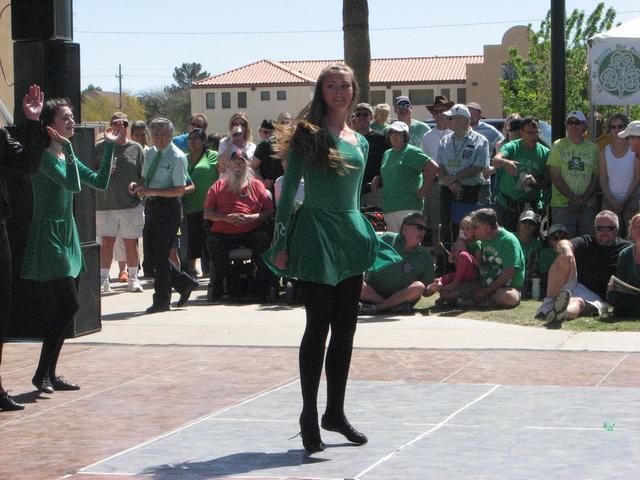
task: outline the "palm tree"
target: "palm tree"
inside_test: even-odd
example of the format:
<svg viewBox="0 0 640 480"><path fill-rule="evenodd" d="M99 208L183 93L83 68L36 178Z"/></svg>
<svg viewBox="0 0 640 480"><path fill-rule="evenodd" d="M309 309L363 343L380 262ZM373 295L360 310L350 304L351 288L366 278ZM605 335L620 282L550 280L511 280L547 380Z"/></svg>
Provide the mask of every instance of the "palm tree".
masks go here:
<svg viewBox="0 0 640 480"><path fill-rule="evenodd" d="M370 48L369 29L369 24L368 19L369 15L368 4L368 0L343 0L343 9L344 53L345 63L353 69L360 88L359 97L359 102L369 102L369 81L371 54Z"/></svg>

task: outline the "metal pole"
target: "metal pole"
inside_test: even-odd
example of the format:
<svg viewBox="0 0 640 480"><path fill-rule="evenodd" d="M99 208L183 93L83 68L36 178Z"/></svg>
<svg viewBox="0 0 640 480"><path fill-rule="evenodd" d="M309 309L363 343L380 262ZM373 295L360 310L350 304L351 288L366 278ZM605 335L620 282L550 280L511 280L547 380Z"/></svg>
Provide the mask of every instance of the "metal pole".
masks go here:
<svg viewBox="0 0 640 480"><path fill-rule="evenodd" d="M123 79L121 68L121 64L119 64L119 72L117 76L116 77L118 78L119 82L119 110L122 110L122 77Z"/></svg>
<svg viewBox="0 0 640 480"><path fill-rule="evenodd" d="M565 136L566 92L566 67L565 44L565 0L551 0L551 113L552 136L554 140Z"/></svg>

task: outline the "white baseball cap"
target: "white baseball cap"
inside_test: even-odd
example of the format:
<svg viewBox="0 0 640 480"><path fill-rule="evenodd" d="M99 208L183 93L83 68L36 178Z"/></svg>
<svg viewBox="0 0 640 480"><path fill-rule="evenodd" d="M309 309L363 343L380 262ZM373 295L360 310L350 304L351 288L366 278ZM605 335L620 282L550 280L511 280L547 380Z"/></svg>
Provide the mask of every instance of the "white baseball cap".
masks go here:
<svg viewBox="0 0 640 480"><path fill-rule="evenodd" d="M408 125L404 122L400 121L396 121L392 123L386 128L398 132L404 132L409 133L409 129Z"/></svg>
<svg viewBox="0 0 640 480"><path fill-rule="evenodd" d="M624 130L618 133L619 138L625 138L631 136L640 136L640 121L636 120L637 121L630 122Z"/></svg>
<svg viewBox="0 0 640 480"><path fill-rule="evenodd" d="M571 118L575 118L584 123L587 121L585 116L583 112L579 111L572 111L567 114L565 122Z"/></svg>
<svg viewBox="0 0 640 480"><path fill-rule="evenodd" d="M456 116L460 116L470 120L471 116L469 110L466 105L462 104L456 104L449 110L445 112L444 111L444 115L451 117Z"/></svg>

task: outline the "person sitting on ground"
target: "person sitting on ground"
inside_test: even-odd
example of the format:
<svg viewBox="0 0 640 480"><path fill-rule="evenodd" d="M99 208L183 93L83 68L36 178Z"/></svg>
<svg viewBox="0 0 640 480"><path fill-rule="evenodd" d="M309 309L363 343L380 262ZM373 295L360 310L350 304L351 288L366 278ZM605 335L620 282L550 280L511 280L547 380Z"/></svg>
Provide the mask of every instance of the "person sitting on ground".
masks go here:
<svg viewBox="0 0 640 480"><path fill-rule="evenodd" d="M204 204L204 219L212 221L211 232L206 241L211 261L211 274L207 297L210 302L216 301L222 296L224 279L229 269L229 250L245 245L252 250L252 259L256 268L256 296L259 301L272 300L270 290L275 284L275 278L268 270L261 256L270 246L271 234L268 221L272 218L274 209L271 195L260 180L253 178L253 172L249 166L249 158L243 150L237 150L231 154L227 175L214 183L208 192Z"/></svg>
<svg viewBox="0 0 640 480"><path fill-rule="evenodd" d="M546 243L540 251L538 259L538 271L541 281L541 291L546 291L548 275L550 268L557 256L557 246L560 241L568 238L568 233L566 227L561 224L553 224L548 230L546 234Z"/></svg>
<svg viewBox="0 0 640 480"><path fill-rule="evenodd" d="M478 277L478 269L482 260L481 243L475 239L475 233L472 222L472 218L469 214L460 221L460 233L457 241L449 254L449 262L455 264L455 272L451 272L435 279L435 281L428 285L425 292L425 296L429 296L444 289L447 290L455 290L463 281L475 281Z"/></svg>
<svg viewBox="0 0 640 480"><path fill-rule="evenodd" d="M540 224L540 218L535 212L528 210L521 214L517 225L516 236L519 242L525 258L525 262L527 271L532 267L534 263L537 263L542 246L539 238L538 231Z"/></svg>
<svg viewBox="0 0 640 480"><path fill-rule="evenodd" d="M583 315L598 314L604 310L604 299L606 295L608 281L615 272L620 252L631 244L618 237L619 227L617 214L608 210L604 210L597 214L594 223L595 235L586 235L567 240L562 240L556 245L558 255L549 270L547 294L536 315L537 318L546 318L548 326L554 326Z"/></svg>
<svg viewBox="0 0 640 480"><path fill-rule="evenodd" d="M480 279L475 281L462 282L457 289L440 291L440 298L449 303L459 303L463 305L479 305L494 308L513 308L519 304L521 296L520 290L524 282L525 268L525 262L521 247L515 235L498 225L496 214L494 210L487 208L483 208L472 213L472 222L477 239L481 241L482 251L482 261L480 265Z"/></svg>
<svg viewBox="0 0 640 480"><path fill-rule="evenodd" d="M402 257L403 261L388 266L381 270L368 272L362 286L360 298L361 302L360 309L360 314L375 314L379 312L390 310L395 313L409 313L425 291L425 286L431 283L434 277L434 264L432 256L422 244L427 226L426 218L420 212L414 212L406 216L402 222L400 233L386 232L382 234L381 239L386 243L392 246Z"/></svg>
<svg viewBox="0 0 640 480"><path fill-rule="evenodd" d="M629 237L634 243L623 249L618 258L615 275L618 279L635 288L640 289L640 213L636 213L629 222ZM637 318L640 312L640 293L633 293L629 291L620 289L618 283L614 281L610 281L608 285L608 290L606 295L606 299L613 308L613 316L633 316Z"/></svg>

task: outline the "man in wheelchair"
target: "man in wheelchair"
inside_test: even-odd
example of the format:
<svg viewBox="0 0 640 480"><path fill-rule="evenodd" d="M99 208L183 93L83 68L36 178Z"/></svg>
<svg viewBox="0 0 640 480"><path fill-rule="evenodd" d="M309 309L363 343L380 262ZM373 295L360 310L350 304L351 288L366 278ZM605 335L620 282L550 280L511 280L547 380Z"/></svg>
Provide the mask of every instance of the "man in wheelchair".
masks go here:
<svg viewBox="0 0 640 480"><path fill-rule="evenodd" d="M269 288L275 284L275 279L261 259L261 254L269 248L271 242L270 221L274 212L272 197L262 182L254 178L247 155L244 151L238 150L232 154L228 168L209 190L204 205L204 219L212 221L207 243L212 265L212 269L207 297L209 301L217 301L223 295L223 279L229 274L229 251L242 246L252 249L252 263L256 266L255 293L258 301L268 300Z"/></svg>

